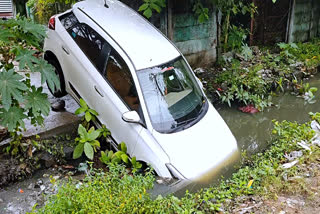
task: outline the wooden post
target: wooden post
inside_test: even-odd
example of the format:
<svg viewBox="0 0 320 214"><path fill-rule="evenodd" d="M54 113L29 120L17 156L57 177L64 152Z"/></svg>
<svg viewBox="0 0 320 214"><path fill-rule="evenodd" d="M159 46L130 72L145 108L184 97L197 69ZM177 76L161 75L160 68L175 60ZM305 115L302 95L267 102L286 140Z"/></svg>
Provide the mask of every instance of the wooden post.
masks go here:
<svg viewBox="0 0 320 214"><path fill-rule="evenodd" d="M172 5L172 0L168 0L168 37L172 42L174 38L173 37L173 18L172 9L173 3Z"/></svg>
<svg viewBox="0 0 320 214"><path fill-rule="evenodd" d="M251 22L250 37L250 46L254 45L253 44L253 40L254 32L253 33L254 29L254 20L255 22L254 17L254 11L251 11ZM256 0L252 0L254 7L256 4Z"/></svg>

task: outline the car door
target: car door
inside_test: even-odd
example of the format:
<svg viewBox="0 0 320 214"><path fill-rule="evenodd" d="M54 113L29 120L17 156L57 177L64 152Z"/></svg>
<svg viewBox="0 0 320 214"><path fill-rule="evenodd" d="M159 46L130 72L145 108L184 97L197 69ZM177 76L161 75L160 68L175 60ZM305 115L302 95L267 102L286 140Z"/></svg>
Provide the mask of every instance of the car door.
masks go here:
<svg viewBox="0 0 320 214"><path fill-rule="evenodd" d="M122 114L130 110L139 109L139 99L134 97L135 93L136 95L134 82L130 82L132 79L130 70L127 64L117 52L107 41L88 25L84 23L77 22L70 27L66 28L63 38L64 42L63 50L65 54L64 64L66 64L67 71L65 71L70 89L70 90L77 99L83 98L91 108L98 112L98 118L101 123L106 125L110 129L112 136L117 143L125 142L127 146L129 155L131 155L137 140L139 132L144 128L138 124L130 124L122 120ZM127 82L122 81L124 78Z"/></svg>

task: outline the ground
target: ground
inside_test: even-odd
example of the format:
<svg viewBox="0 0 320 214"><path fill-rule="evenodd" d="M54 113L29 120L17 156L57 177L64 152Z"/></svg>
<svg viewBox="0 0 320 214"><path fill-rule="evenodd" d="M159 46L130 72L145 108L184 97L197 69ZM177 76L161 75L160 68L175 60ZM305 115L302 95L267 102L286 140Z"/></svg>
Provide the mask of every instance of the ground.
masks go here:
<svg viewBox="0 0 320 214"><path fill-rule="evenodd" d="M304 164L299 165L299 173L290 179L282 179L281 184L271 183L269 189L274 185L283 185L283 189L280 193L275 191L272 195L270 192L263 196L256 195L250 196L241 196L234 200L227 202L225 205L227 212L240 214L249 213L267 213L290 214L300 213L301 214L316 214L320 213L320 160L318 157L317 161L312 163Z"/></svg>

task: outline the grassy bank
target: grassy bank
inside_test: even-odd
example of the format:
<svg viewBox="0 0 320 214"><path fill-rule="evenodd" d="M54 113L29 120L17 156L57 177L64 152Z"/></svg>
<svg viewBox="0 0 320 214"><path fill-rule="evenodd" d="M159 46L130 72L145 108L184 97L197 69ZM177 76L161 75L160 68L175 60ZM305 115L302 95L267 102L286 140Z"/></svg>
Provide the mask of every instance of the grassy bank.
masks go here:
<svg viewBox="0 0 320 214"><path fill-rule="evenodd" d="M109 172L102 172L94 171L82 182L71 180L62 186L58 194L51 197L46 205L34 213L130 213L209 213L217 211L229 211L237 202L239 197L248 196L259 196L265 198L274 198L279 194L285 192L295 192L300 191L308 194L303 178L294 184L287 182L303 171L303 164L314 163L319 164L320 152L318 146L311 143L316 142L314 137L316 133L311 127L311 122L300 124L295 122L281 121L283 122L274 121L273 139L268 149L245 160L240 168L228 180L222 180L218 186L203 189L195 194L187 193L180 199L173 196L161 197L160 195L156 200L152 200L147 192L153 186L154 176L149 172L145 175L137 174L133 175L128 173L125 168L120 166L110 167ZM310 115L314 121L320 122L320 113ZM289 159L295 151L301 151L301 156L293 159ZM288 168L288 163L291 163L295 162L294 166Z"/></svg>
<svg viewBox="0 0 320 214"><path fill-rule="evenodd" d="M320 62L320 39L316 39L307 43L292 43L290 44L280 43L274 47L262 48L244 46L245 50L240 51L239 53L231 52L224 54L220 61L220 66L198 75L205 83L208 95L229 105L236 104L241 106L250 104L254 106L260 111L272 104L272 98L277 92L290 91L297 95L303 96L308 102L313 102L314 98L313 94L316 89L309 86L304 80L316 73Z"/></svg>

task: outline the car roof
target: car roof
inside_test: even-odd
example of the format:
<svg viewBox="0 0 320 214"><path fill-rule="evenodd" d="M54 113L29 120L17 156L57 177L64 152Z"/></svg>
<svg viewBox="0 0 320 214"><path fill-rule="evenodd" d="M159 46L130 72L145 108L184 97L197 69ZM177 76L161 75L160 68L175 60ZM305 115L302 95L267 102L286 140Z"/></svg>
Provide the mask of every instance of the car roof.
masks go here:
<svg viewBox="0 0 320 214"><path fill-rule="evenodd" d="M176 47L153 26L136 12L122 3L116 0L106 0L108 8L104 6L104 0L88 0L79 2L74 5L73 10L78 8L83 11L111 36L127 54L132 61L137 71L138 70L155 66L165 63L179 56L180 54Z"/></svg>

